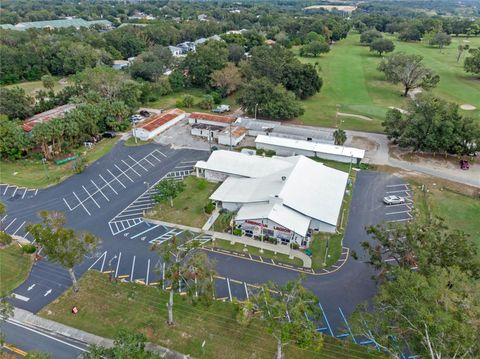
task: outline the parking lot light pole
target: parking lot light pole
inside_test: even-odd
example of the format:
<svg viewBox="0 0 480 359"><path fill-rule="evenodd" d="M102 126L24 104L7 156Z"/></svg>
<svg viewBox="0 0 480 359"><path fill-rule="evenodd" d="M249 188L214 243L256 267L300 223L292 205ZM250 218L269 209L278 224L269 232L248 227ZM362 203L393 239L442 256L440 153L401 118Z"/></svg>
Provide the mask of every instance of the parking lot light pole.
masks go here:
<svg viewBox="0 0 480 359"><path fill-rule="evenodd" d="M136 135L136 123L137 122L133 121L133 131L132 131L135 142L135 144L139 143L136 141L138 141Z"/></svg>
<svg viewBox="0 0 480 359"><path fill-rule="evenodd" d="M44 156L42 159L42 163L44 168L45 174L47 179L49 179L47 166L46 165L47 160Z"/></svg>

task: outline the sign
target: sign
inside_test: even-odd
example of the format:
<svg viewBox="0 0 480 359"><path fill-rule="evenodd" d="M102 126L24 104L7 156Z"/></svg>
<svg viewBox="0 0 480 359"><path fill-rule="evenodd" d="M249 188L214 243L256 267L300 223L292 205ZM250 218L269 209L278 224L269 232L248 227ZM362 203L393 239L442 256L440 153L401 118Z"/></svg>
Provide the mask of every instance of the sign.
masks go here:
<svg viewBox="0 0 480 359"><path fill-rule="evenodd" d="M287 233L291 233L291 231L290 230L283 227L281 227L275 226L274 228L275 230Z"/></svg>

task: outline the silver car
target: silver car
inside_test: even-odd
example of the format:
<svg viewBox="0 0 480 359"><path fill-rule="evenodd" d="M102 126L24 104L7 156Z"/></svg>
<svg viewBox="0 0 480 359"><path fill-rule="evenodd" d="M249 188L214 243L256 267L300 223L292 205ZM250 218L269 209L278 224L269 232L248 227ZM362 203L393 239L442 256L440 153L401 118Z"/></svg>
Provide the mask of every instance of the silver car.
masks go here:
<svg viewBox="0 0 480 359"><path fill-rule="evenodd" d="M406 202L405 198L403 197L398 196L394 195L390 195L383 198L383 202L388 205L403 204Z"/></svg>

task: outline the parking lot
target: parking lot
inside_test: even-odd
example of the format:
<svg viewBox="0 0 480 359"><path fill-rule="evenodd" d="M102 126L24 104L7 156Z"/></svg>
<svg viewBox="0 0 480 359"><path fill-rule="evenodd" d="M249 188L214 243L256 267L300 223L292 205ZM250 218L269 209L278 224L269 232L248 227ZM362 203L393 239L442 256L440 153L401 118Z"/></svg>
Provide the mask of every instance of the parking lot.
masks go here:
<svg viewBox="0 0 480 359"><path fill-rule="evenodd" d="M0 196L4 199L10 201L25 199L29 199L35 197L38 193L39 189L34 189L12 185L4 184L0 184Z"/></svg>
<svg viewBox="0 0 480 359"><path fill-rule="evenodd" d="M384 198L386 196L394 195L405 198L405 203L401 204L397 204L385 205L384 221L388 223L399 222L406 222L410 221L413 217L411 213L413 206L413 202L410 185L406 183L401 183L397 184L390 184L385 186Z"/></svg>
<svg viewBox="0 0 480 359"><path fill-rule="evenodd" d="M69 211L73 211L77 209L83 210L87 215L91 216L95 209L99 209L110 202L112 198L128 188L132 184L138 183L140 178L161 163L163 159L168 157L165 153L157 149L155 149L142 158L136 159L130 155L116 163L111 167L98 174L98 178L91 178L83 184L75 191L63 198L65 204Z"/></svg>

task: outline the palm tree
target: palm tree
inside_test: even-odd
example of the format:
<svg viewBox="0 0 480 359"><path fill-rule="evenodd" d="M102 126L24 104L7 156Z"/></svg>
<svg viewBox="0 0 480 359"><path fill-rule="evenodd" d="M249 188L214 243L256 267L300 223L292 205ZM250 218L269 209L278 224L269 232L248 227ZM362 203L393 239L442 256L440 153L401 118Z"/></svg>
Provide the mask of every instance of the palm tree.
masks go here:
<svg viewBox="0 0 480 359"><path fill-rule="evenodd" d="M342 145L346 142L347 138L346 132L345 131L341 129L336 129L333 134L334 140L334 144L337 145Z"/></svg>

